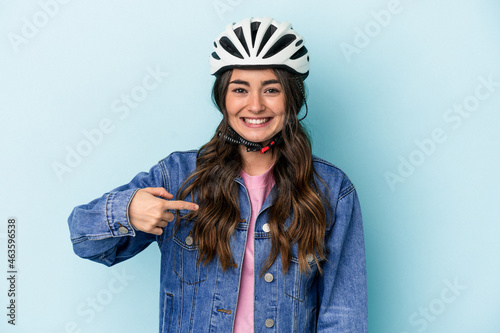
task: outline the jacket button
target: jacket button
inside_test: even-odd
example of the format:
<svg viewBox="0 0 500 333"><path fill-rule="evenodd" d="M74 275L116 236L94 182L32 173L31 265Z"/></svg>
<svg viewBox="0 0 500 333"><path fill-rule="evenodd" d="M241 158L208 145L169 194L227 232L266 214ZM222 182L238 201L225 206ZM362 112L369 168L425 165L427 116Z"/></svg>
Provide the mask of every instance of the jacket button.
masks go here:
<svg viewBox="0 0 500 333"><path fill-rule="evenodd" d="M312 253L308 253L306 256L306 260L310 263L314 260L314 255Z"/></svg>
<svg viewBox="0 0 500 333"><path fill-rule="evenodd" d="M128 233L128 229L126 227L122 226L121 225L118 229L118 231L122 234L126 234Z"/></svg>
<svg viewBox="0 0 500 333"><path fill-rule="evenodd" d="M274 326L274 320L272 319L266 319L265 324L266 327L269 328L270 328Z"/></svg>
<svg viewBox="0 0 500 333"><path fill-rule="evenodd" d="M270 231L270 227L268 223L266 223L262 226L262 230L267 233L268 232Z"/></svg>
<svg viewBox="0 0 500 333"><path fill-rule="evenodd" d="M273 281L274 279L273 275L270 273L266 273L264 277L265 281L269 283Z"/></svg>
<svg viewBox="0 0 500 333"><path fill-rule="evenodd" d="M193 238L191 236L187 236L185 240L186 245L190 246L191 245L193 244Z"/></svg>

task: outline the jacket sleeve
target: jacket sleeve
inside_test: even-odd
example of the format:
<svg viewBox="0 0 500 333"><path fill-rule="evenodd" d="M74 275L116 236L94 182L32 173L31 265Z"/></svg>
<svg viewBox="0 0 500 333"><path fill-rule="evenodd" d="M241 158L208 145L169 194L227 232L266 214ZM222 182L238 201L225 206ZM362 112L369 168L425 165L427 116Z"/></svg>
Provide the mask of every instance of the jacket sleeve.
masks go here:
<svg viewBox="0 0 500 333"><path fill-rule="evenodd" d="M335 223L331 232L328 236L326 245L329 252L326 261L323 266L323 272L318 283L318 293L319 307L317 327L318 332L351 332L362 333L368 331L367 316L367 288L365 251L361 211L357 194L352 184L340 193L335 212Z"/></svg>
<svg viewBox="0 0 500 333"><path fill-rule="evenodd" d="M149 173L142 172L135 176L130 183L119 187L86 204L75 207L68 219L71 240L74 251L78 256L110 266L130 258L146 248L150 243L156 240L156 235L145 233L134 229L130 223L128 213L129 204L137 191L142 188L149 187L162 187L166 188L167 183L165 173L162 172L162 165L159 163L150 169Z"/></svg>

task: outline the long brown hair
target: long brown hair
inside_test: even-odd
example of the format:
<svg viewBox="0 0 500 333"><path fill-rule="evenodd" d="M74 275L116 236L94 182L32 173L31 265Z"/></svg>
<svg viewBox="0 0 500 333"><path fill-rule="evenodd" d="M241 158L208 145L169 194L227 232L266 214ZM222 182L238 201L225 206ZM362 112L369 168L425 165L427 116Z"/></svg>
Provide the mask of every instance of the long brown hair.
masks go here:
<svg viewBox="0 0 500 333"><path fill-rule="evenodd" d="M285 97L286 112L282 131L283 141L279 146L270 150L276 157L272 172L278 194L270 208L269 217L270 234L272 247L262 273L269 269L279 254L281 255L283 273L288 270L292 258L291 246L298 242L299 266L303 273L311 269L305 256L312 252L320 270L318 259L325 259L324 239L328 204L318 187L317 180L322 181L314 171L310 139L298 120L297 116L304 102L304 86L301 78L281 69L273 69L282 87ZM238 145L226 142L224 137L228 132L227 112L225 105L225 99L232 71L228 70L216 78L212 93L213 100L223 114L223 118L211 140L200 149L197 156L197 167L180 188L177 197L182 200L189 196L196 199L200 209L189 213L183 218L196 219L193 230L199 253L200 261L206 264L218 255L223 269L236 266L229 245L230 239L241 218L238 199L239 184L234 179L240 176L242 161ZM292 215L291 224L285 229L285 220ZM175 223L175 231L180 227L179 213Z"/></svg>

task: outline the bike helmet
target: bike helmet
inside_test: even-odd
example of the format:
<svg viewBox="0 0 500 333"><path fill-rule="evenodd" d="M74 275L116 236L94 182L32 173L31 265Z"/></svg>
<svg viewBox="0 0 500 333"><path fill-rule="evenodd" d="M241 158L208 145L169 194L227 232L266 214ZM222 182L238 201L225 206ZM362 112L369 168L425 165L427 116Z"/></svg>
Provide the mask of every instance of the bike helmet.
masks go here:
<svg viewBox="0 0 500 333"><path fill-rule="evenodd" d="M261 67L265 68L272 67L285 69L305 79L309 73L309 56L302 37L294 31L290 23L285 22L279 23L273 19L267 18L247 18L237 23L229 24L224 32L218 36L214 43L214 51L210 56L210 73L216 76L231 68Z"/></svg>

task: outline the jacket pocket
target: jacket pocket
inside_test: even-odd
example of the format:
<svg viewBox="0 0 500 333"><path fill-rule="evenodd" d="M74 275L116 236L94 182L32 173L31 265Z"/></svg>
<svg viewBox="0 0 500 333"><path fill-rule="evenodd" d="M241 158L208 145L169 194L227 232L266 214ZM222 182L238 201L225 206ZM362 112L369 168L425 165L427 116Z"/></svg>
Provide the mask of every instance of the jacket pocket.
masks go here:
<svg viewBox="0 0 500 333"><path fill-rule="evenodd" d="M307 272L303 273L300 272L298 256L298 249L296 243L292 248L292 257L291 262L289 268L284 277L284 291L286 295L292 298L301 302L305 299L306 295L312 284L317 273L317 265L315 261L312 253L307 255L307 257L311 270Z"/></svg>
<svg viewBox="0 0 500 333"><path fill-rule="evenodd" d="M173 238L175 243L174 250L174 271L181 281L189 285L200 283L207 279L208 272L208 268L198 263L199 255L198 248L195 243L191 230L191 224L183 221L181 227Z"/></svg>
<svg viewBox="0 0 500 333"><path fill-rule="evenodd" d="M173 294L165 292L163 304L163 312L161 324L161 333L166 333L170 332L172 320L172 315L174 296Z"/></svg>

